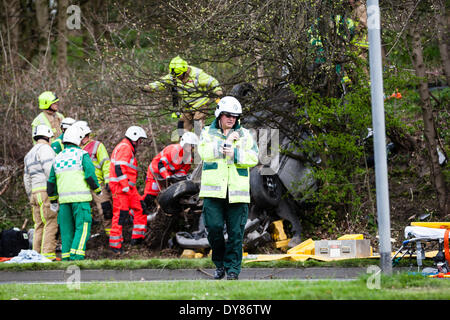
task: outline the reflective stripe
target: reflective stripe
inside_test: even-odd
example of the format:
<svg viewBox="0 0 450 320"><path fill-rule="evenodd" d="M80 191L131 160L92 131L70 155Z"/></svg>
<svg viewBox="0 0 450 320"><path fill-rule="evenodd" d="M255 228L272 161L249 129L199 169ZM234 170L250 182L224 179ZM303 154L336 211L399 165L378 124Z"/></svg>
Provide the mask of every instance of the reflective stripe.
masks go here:
<svg viewBox="0 0 450 320"><path fill-rule="evenodd" d="M40 191L42 191L46 190L46 186L40 186L38 187L34 188L33 187L32 192Z"/></svg>
<svg viewBox="0 0 450 320"><path fill-rule="evenodd" d="M130 181L127 183L131 186L135 186L136 184Z"/></svg>
<svg viewBox="0 0 450 320"><path fill-rule="evenodd" d="M205 185L201 185L202 192L203 191L221 191L222 187L220 186L213 186Z"/></svg>
<svg viewBox="0 0 450 320"><path fill-rule="evenodd" d="M118 177L112 177L111 176L110 181L116 182L119 182L120 181L128 178L126 174Z"/></svg>
<svg viewBox="0 0 450 320"><path fill-rule="evenodd" d="M56 254L54 253L43 253L42 255L46 258L52 260L56 259Z"/></svg>
<svg viewBox="0 0 450 320"><path fill-rule="evenodd" d="M61 256L62 259L70 258L70 252L66 253L62 253Z"/></svg>
<svg viewBox="0 0 450 320"><path fill-rule="evenodd" d="M90 223L86 222L83 224L83 228L82 235L79 242L78 250L82 250L86 241L86 239L88 232L88 228L89 224Z"/></svg>
<svg viewBox="0 0 450 320"><path fill-rule="evenodd" d="M133 228L138 229L146 229L146 225L134 225Z"/></svg>
<svg viewBox="0 0 450 320"><path fill-rule="evenodd" d="M169 161L166 157L161 157L160 162L162 162L169 166L169 167L172 171L176 169L175 168Z"/></svg>
<svg viewBox="0 0 450 320"><path fill-rule="evenodd" d="M138 168L131 163L129 163L125 161L117 161L113 159L113 160L110 161L116 165L124 165L136 170L138 170ZM133 157L130 161L130 162L134 162L134 158Z"/></svg>
<svg viewBox="0 0 450 320"><path fill-rule="evenodd" d="M235 196L250 196L250 193L247 191L229 191L229 193L230 197Z"/></svg>
<svg viewBox="0 0 450 320"><path fill-rule="evenodd" d="M59 193L59 196L62 197L68 196L81 195L89 195L91 194L90 191L78 191L74 192L63 192Z"/></svg>
<svg viewBox="0 0 450 320"><path fill-rule="evenodd" d="M134 231L133 230L132 235L143 235L144 236L145 235L145 231Z"/></svg>

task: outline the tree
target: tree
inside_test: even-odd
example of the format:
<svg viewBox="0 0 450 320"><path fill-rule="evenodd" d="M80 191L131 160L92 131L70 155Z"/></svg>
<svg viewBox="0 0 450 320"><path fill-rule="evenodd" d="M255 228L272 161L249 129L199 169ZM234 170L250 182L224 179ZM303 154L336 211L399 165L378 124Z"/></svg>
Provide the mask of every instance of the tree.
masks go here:
<svg viewBox="0 0 450 320"><path fill-rule="evenodd" d="M50 66L51 57L50 46L50 33L51 27L49 21L49 17L48 0L36 0L35 4L36 10L36 15L38 31L39 42L39 57L40 61L39 66L41 70L45 70L46 68Z"/></svg>
<svg viewBox="0 0 450 320"><path fill-rule="evenodd" d="M66 24L67 16L68 0L58 0L58 34L57 38L58 68L58 77L61 87L64 88L66 87L68 83L69 73L67 63L67 29Z"/></svg>
<svg viewBox="0 0 450 320"><path fill-rule="evenodd" d="M428 85L426 78L426 70L423 55L423 51L421 39L421 27L412 25L410 29L410 35L412 39L412 58L417 77L419 78L419 82L418 89L421 100L422 113L424 124L424 134L428 152L430 159L432 180L436 191L440 210L443 216L448 212L447 193L445 179L441 170L437 149L437 139L434 121L433 109L431 104Z"/></svg>

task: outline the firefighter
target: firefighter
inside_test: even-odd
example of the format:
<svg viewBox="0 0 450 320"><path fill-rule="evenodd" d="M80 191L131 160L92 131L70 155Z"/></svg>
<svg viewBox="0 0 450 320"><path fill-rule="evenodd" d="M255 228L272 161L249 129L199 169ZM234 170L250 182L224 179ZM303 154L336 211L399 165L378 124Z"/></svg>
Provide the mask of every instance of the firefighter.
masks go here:
<svg viewBox="0 0 450 320"><path fill-rule="evenodd" d="M146 230L147 218L143 213L141 198L136 188L136 184L138 173L138 166L136 156L136 150L143 140L148 138L145 132L141 127L135 126L130 126L127 130L123 139L114 149L111 155L110 174L110 182L109 184L113 200L113 215L110 233L109 245L112 251L116 254L121 254L123 241L122 228L132 214L133 218L133 226L131 238L131 245L137 245L143 242Z"/></svg>
<svg viewBox="0 0 450 320"><path fill-rule="evenodd" d="M64 118L62 114L58 112L59 104L58 105L59 99L53 92L49 91L45 91L38 97L39 107L42 111L32 122L32 132L34 132L35 127L40 124L44 124L51 128L53 133L53 137L57 137L62 134L61 127L61 123ZM54 142L51 138L50 143ZM32 143L35 143L34 139Z"/></svg>
<svg viewBox="0 0 450 320"><path fill-rule="evenodd" d="M242 113L242 106L236 98L228 96L219 101L215 114L216 118L211 125L204 128L201 133L198 151L203 163L200 192L199 197L204 199L202 215L208 235L207 237L212 250L212 260L216 267L214 279L222 279L227 274L227 280L237 280L241 269L242 255L242 245L244 230L248 215L248 206L250 199L249 168L255 166L258 162L258 149L257 144L248 130L240 126L239 119ZM224 239L224 225L229 239Z"/></svg>
<svg viewBox="0 0 450 320"><path fill-rule="evenodd" d="M98 181L102 189L101 195L96 195L93 191L92 194L93 200L97 208L96 212L100 221L102 222L105 233L109 236L112 222L112 195L109 186L109 180L110 160L109 155L105 146L103 143L90 137L91 130L86 121L79 121L74 124L78 126L83 130L84 136L81 142L81 148L88 153L95 167L95 172Z"/></svg>
<svg viewBox="0 0 450 320"><path fill-rule="evenodd" d="M52 260L56 259L55 251L56 247L56 235L58 230L57 219L57 211L54 206L50 207L50 201L47 194L47 180L50 174L52 163L56 155L49 143L50 139L53 135L52 129L45 125L39 125L34 128L33 134L33 138L36 143L30 151L26 155L24 159L24 183L26 192L29 198L32 209L32 215L34 223L33 250Z"/></svg>
<svg viewBox="0 0 450 320"><path fill-rule="evenodd" d="M68 127L70 127L74 122L75 124L76 120L70 117L67 117L63 119L61 123L61 130L62 132L60 136L55 139L51 145L52 149L54 150L56 154L59 154L64 148L63 139L64 133Z"/></svg>
<svg viewBox="0 0 450 320"><path fill-rule="evenodd" d="M155 199L161 190L169 184L186 179L188 171L190 170L192 161L192 156L194 149L198 144L199 140L196 134L192 132L186 132L183 135L179 143L170 145L164 148L158 155L154 157L148 168L147 172L143 199L147 208L151 207Z"/></svg>
<svg viewBox="0 0 450 320"><path fill-rule="evenodd" d="M62 247L61 248L61 256L62 260L83 260L85 257L86 243L90 236L90 232L92 220L90 204L92 200L90 190L94 190L95 193L100 194L101 188L97 180L95 173L95 168L87 152L81 150L80 145L83 135L82 130L76 126L71 126L66 131L63 138L64 150L55 157L51 171L47 184L47 190L52 206L56 207L60 206L58 216L58 223L60 227Z"/></svg>
<svg viewBox="0 0 450 320"><path fill-rule="evenodd" d="M205 119L207 116L209 105L222 95L222 90L217 79L209 75L199 68L190 65L183 59L179 55L171 60L169 67L169 74L156 81L142 87L141 89L146 92L158 91L168 89L172 90L173 103L176 110L172 115L173 118L179 118L178 124L179 134L180 138L185 131L192 131L195 121L199 121L201 128L203 128ZM178 98L181 98L181 108L178 107Z"/></svg>

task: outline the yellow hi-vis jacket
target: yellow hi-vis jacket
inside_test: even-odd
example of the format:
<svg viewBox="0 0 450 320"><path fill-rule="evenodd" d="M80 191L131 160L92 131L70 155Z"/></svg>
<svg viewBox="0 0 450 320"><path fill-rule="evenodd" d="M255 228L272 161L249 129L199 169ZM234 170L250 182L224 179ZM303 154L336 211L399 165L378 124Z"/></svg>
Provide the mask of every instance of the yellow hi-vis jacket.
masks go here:
<svg viewBox="0 0 450 320"><path fill-rule="evenodd" d="M87 151L95 167L95 173L99 183L102 185L109 184L109 180L110 160L107 150L105 146L102 142L95 140L89 139L87 143L80 148L85 151Z"/></svg>
<svg viewBox="0 0 450 320"><path fill-rule="evenodd" d="M64 118L63 114L59 113L60 112L51 113L46 110L44 110L34 119L31 125L32 127L32 132L34 131L35 127L36 127L41 124L45 124L46 125L50 128L52 129L54 136L50 139L50 143L53 143L62 133L61 127L61 123ZM36 140L35 142L33 138L33 144L36 144Z"/></svg>
<svg viewBox="0 0 450 320"><path fill-rule="evenodd" d="M226 139L226 137L218 125L218 121L216 118L211 125L204 128L201 134L198 150L200 156L203 161L200 192L199 197L226 198L228 194L229 203L250 203L250 187L249 168L258 164L258 147L256 142L248 130L242 127L237 123L230 133L234 130L238 131L240 136L239 140L233 142L234 154L234 158L226 157L219 151Z"/></svg>
<svg viewBox="0 0 450 320"><path fill-rule="evenodd" d="M209 75L199 68L192 66L188 66L191 70L185 83L177 78L176 79L177 92L185 105L183 107L187 109L197 109L205 104L209 101L208 95L222 90L217 79ZM163 90L171 87L174 85L173 81L173 77L170 73L158 80L153 82L148 85L152 90Z"/></svg>

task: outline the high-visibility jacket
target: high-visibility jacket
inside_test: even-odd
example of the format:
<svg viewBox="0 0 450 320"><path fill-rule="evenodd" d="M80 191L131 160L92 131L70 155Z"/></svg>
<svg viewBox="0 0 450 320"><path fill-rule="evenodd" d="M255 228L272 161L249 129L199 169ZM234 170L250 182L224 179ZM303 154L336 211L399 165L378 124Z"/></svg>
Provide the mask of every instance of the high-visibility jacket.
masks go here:
<svg viewBox="0 0 450 320"><path fill-rule="evenodd" d="M201 180L200 197L226 198L228 194L229 203L250 203L250 195L249 168L255 166L258 162L258 146L250 133L247 129L243 128L237 122L231 133L234 129L239 133L240 139L233 142L234 154L234 158L232 159L220 153L220 148L227 139L218 125L218 121L216 118L211 125L204 128L201 134L198 151L203 163Z"/></svg>
<svg viewBox="0 0 450 320"><path fill-rule="evenodd" d="M152 173L155 178L160 179L166 179L171 176L175 175L178 176L186 176L191 166L192 159L190 154L186 156L184 153L184 150L180 144L171 144L163 149L158 155L154 157L148 169L147 176Z"/></svg>
<svg viewBox="0 0 450 320"><path fill-rule="evenodd" d="M41 143L39 142L28 152L24 158L24 180L25 190L29 198L31 195L31 193L38 191L46 190L47 186L47 180L50 174L53 161L56 155L52 148L46 143Z"/></svg>
<svg viewBox="0 0 450 320"><path fill-rule="evenodd" d="M46 110L44 110L34 119L31 125L32 127L32 133L34 130L34 128L41 124L45 124L46 125L50 128L52 129L54 135L52 139L50 139L51 144L56 138L62 134L61 123L64 118L62 114L58 112L52 113ZM35 142L33 138L34 143L35 145Z"/></svg>
<svg viewBox="0 0 450 320"><path fill-rule="evenodd" d="M129 139L124 138L114 149L111 155L110 170L109 169L110 176L109 185L112 193L125 193L129 191L131 186L135 188L138 174L138 167L137 160L135 157L135 150Z"/></svg>
<svg viewBox="0 0 450 320"><path fill-rule="evenodd" d="M147 170L143 199L148 194L156 196L159 192L162 186L158 186L158 181L166 179L172 176L182 177L187 175L191 167L192 158L191 155L185 155L184 150L180 144L171 144L163 149L158 155L154 157Z"/></svg>
<svg viewBox="0 0 450 320"><path fill-rule="evenodd" d="M55 157L51 170L47 185L47 191L51 201L58 199L59 204L77 202L90 202L92 199L90 189L100 193L101 189L95 175L95 168L87 152L83 151L77 146L66 144L64 150Z"/></svg>
<svg viewBox="0 0 450 320"><path fill-rule="evenodd" d="M343 38L349 40L351 44L361 48L368 48L369 46L367 37L367 33L363 30L360 32L356 32L359 23L350 18L343 19L342 15L336 15L334 18L334 22L336 26L336 33ZM318 29L318 24L322 20L317 19L314 25L309 28L307 32L310 44L315 47L319 49L323 47L322 37L320 35Z"/></svg>
<svg viewBox="0 0 450 320"><path fill-rule="evenodd" d="M193 66L188 66L191 70L185 83L177 78L175 79L178 94L185 105L183 107L187 109L197 109L205 104L209 101L208 95L222 90L217 79L209 75L201 69ZM154 90L163 90L174 86L174 80L172 74L168 74L157 81L155 81L149 84L149 87Z"/></svg>
<svg viewBox="0 0 450 320"><path fill-rule="evenodd" d="M110 160L109 155L104 144L96 140L91 139L81 148L88 153L95 167L95 172L98 180L100 184L109 184Z"/></svg>

